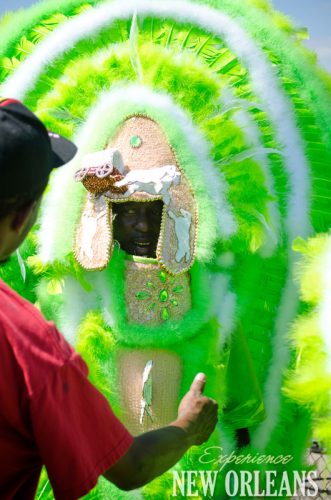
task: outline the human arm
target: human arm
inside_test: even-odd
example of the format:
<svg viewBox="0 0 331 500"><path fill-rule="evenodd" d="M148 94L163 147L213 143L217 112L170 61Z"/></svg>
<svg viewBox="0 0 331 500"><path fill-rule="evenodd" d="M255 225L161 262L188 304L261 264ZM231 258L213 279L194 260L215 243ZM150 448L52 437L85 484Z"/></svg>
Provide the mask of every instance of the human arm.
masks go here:
<svg viewBox="0 0 331 500"><path fill-rule="evenodd" d="M192 444L197 444L208 438L215 425L217 411L215 406L215 422L209 423L210 418L201 417L210 405L209 400L201 394L204 381L194 384L201 387L200 391L193 387L180 405L177 420L170 425L170 431L159 433L156 440L153 434L142 439L134 439L113 413L107 401L87 379L87 368L83 360L76 354L52 325L48 325L47 330L43 329L38 338L34 339L33 331L29 332L31 340L37 347L24 357L29 361L29 366L38 367L30 383L34 388L29 403L29 416L32 424L31 433L34 440L37 457L46 467L49 479L56 497L69 500L79 498L84 495L94 487L99 476L107 471L106 476L118 486L127 489L138 487L139 473L144 474L145 482L151 480L173 465ZM192 411L192 398L197 403ZM146 468L151 468L150 472L146 476ZM171 437L176 433L177 439ZM29 372L30 380L33 375Z"/></svg>
<svg viewBox="0 0 331 500"><path fill-rule="evenodd" d="M123 490L131 490L142 486L163 473L175 464L191 446L201 444L207 440L214 429L217 421L217 413L218 407L216 402L204 396L203 391L205 383L205 375L199 373L195 378L189 391L184 397L179 406L177 419L167 427L146 433L134 438L133 443L125 455L114 465L104 473L105 477Z"/></svg>
<svg viewBox="0 0 331 500"><path fill-rule="evenodd" d="M241 428L235 430L235 434L237 447L239 449L249 445L250 443L250 436L248 428Z"/></svg>

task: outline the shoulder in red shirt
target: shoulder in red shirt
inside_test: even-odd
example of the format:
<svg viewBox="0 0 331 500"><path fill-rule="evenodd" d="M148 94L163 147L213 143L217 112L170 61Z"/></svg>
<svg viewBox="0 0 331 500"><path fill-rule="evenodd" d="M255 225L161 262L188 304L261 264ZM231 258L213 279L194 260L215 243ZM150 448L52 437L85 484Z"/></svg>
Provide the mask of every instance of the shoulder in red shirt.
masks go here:
<svg viewBox="0 0 331 500"><path fill-rule="evenodd" d="M77 498L85 494L95 485L97 478L123 456L132 443L133 438L113 413L106 400L88 381L86 364L64 339L53 324L46 322L37 309L19 296L0 280L0 468L0 490L2 499L17 497L28 499L34 497L42 465L46 466L56 498L68 500Z"/></svg>

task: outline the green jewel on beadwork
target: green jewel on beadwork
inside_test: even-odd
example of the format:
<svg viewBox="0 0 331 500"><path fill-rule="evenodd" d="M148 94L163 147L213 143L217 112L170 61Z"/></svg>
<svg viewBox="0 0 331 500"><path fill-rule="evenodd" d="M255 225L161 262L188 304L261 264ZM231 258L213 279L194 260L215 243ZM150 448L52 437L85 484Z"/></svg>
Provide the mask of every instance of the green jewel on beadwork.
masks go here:
<svg viewBox="0 0 331 500"><path fill-rule="evenodd" d="M175 283L176 278L167 274L165 271L160 271L158 274L160 282L163 285L158 294L158 300L162 305L161 316L163 321L168 321L171 316L171 307L179 307L179 302L171 297L171 292L179 295L183 293L184 287ZM138 300L152 299L151 292L143 290L142 291L138 291L135 295ZM147 307L147 311L152 311L156 308L157 304L155 302L151 301ZM144 287L149 290L155 289L155 285L149 280ZM170 292L168 291L165 286L166 282L172 291Z"/></svg>
<svg viewBox="0 0 331 500"><path fill-rule="evenodd" d="M168 294L167 290L161 290L159 296L160 301L162 302L166 302L168 298Z"/></svg>
<svg viewBox="0 0 331 500"><path fill-rule="evenodd" d="M162 314L162 318L165 322L166 321L169 319L169 312L167 307L165 307L164 309L163 307Z"/></svg>
<svg viewBox="0 0 331 500"><path fill-rule="evenodd" d="M164 283L166 282L166 278L167 276L165 272L163 271L162 270L159 274L160 280L163 284Z"/></svg>
<svg viewBox="0 0 331 500"><path fill-rule="evenodd" d="M130 142L131 147L135 148L139 148L142 144L142 138L137 135L135 135L131 137Z"/></svg>
<svg viewBox="0 0 331 500"><path fill-rule="evenodd" d="M147 298L149 298L152 296L147 292L141 291L136 293L136 298L139 300L143 300Z"/></svg>

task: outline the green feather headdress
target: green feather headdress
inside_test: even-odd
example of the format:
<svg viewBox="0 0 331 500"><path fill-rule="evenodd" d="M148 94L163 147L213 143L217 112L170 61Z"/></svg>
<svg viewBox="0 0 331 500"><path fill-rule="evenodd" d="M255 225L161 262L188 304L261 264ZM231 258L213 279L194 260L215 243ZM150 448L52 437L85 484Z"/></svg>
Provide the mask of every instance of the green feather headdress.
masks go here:
<svg viewBox="0 0 331 500"><path fill-rule="evenodd" d="M97 150L111 137L122 120L133 113L142 113L153 117L162 127L171 145L179 156L197 199L200 221L196 262L216 274L225 270L231 275L230 289L233 306L226 309L219 303L219 320L230 335L240 324L245 333L264 392L268 417L253 433L253 443L260 451L282 452L285 442L298 457L304 446L305 432L297 423L298 409L290 394L282 391L284 372L292 364L292 352L288 342L290 326L300 307L297 286L293 278L293 268L297 258L291 249L294 239L329 230L330 222L331 102L330 79L316 66L314 56L300 44L301 33L283 16L273 10L269 2L262 0L153 1L149 0L106 1L48 0L8 18L0 26L2 46L0 65L1 94L19 98L36 112L49 128L76 140L83 153ZM71 180L80 160L79 156L75 162L54 175L43 209L40 234L40 256L50 272L79 274L72 258L72 240L84 195L84 189Z"/></svg>

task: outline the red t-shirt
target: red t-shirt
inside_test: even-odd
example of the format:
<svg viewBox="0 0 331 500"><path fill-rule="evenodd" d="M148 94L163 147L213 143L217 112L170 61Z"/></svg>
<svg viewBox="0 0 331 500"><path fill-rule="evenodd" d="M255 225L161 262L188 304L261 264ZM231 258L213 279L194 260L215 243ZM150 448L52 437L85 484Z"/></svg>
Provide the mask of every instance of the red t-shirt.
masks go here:
<svg viewBox="0 0 331 500"><path fill-rule="evenodd" d="M126 453L133 440L132 436L115 416L106 400L87 380L87 367L81 357L76 354L56 329L54 324L46 322L36 308L16 294L0 280L0 496L2 500L14 498L33 499L35 493L42 465L46 466L56 499L75 500L85 494L96 484L97 478Z"/></svg>

